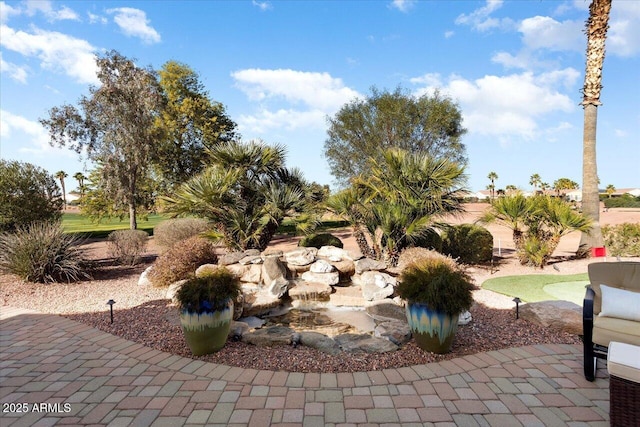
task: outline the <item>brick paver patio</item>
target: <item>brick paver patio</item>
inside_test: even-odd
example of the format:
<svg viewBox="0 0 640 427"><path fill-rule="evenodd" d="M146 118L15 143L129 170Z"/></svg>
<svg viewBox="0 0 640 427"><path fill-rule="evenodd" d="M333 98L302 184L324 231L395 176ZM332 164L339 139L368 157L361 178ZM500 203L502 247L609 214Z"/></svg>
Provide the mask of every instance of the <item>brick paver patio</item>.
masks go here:
<svg viewBox="0 0 640 427"><path fill-rule="evenodd" d="M494 351L431 364L369 372L310 374L252 370L196 361L151 349L58 316L42 314L5 306L0 308L0 400L2 407L1 426L99 425L118 426L276 426L421 425L432 426L609 426L609 379L601 365L595 383L587 382L582 375L582 347L567 345L540 345Z"/></svg>

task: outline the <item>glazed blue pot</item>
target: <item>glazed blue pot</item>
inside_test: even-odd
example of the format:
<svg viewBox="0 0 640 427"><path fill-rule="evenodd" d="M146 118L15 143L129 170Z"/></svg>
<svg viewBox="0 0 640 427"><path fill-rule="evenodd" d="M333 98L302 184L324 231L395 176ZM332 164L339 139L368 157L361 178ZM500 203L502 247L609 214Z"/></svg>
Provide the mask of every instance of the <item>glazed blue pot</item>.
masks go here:
<svg viewBox="0 0 640 427"><path fill-rule="evenodd" d="M411 330L417 345L422 349L426 351L440 354L449 352L451 348L458 324L458 314L452 315L437 311L431 310L427 305L419 303L407 302L406 307L406 314L409 326Z"/></svg>
<svg viewBox="0 0 640 427"><path fill-rule="evenodd" d="M234 312L234 308L233 300L229 299L225 307L219 310L210 310L203 313L196 313L186 310L180 310L180 319L185 339L194 356L198 356L213 353L223 348L225 344L230 330Z"/></svg>

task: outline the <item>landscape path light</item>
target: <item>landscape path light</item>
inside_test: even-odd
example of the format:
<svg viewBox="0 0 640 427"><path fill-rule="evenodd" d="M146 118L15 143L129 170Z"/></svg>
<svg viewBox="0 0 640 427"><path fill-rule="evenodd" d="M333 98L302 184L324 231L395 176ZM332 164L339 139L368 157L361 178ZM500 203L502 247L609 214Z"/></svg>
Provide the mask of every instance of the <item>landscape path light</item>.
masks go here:
<svg viewBox="0 0 640 427"><path fill-rule="evenodd" d="M113 306L115 303L116 302L112 299L110 299L107 303L110 307L110 319L112 325L113 323Z"/></svg>
<svg viewBox="0 0 640 427"><path fill-rule="evenodd" d="M521 302L520 298L516 297L512 300L516 303L516 319L519 319L519 303Z"/></svg>

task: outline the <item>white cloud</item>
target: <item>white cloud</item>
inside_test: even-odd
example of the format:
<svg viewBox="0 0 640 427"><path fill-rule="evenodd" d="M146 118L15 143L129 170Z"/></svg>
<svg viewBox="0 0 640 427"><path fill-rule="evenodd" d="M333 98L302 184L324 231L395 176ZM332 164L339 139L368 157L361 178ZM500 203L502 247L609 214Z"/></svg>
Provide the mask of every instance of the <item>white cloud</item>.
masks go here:
<svg viewBox="0 0 640 427"><path fill-rule="evenodd" d="M263 69L247 69L232 73L232 77L236 80L236 84L250 99L259 101L271 98L280 98L292 103L301 103L307 106L329 112L335 110L347 102L358 96L357 92L345 86L341 79L333 78L327 73L305 72L288 69L267 70Z"/></svg>
<svg viewBox="0 0 640 427"><path fill-rule="evenodd" d="M0 52L0 72L4 73L8 73L11 78L21 83L26 84L27 76L27 68L25 67L18 66L12 63L5 61L2 56L2 52Z"/></svg>
<svg viewBox="0 0 640 427"><path fill-rule="evenodd" d="M252 4L257 7L262 11L264 11L269 10L273 8L271 3L268 1L264 1L252 0Z"/></svg>
<svg viewBox="0 0 640 427"><path fill-rule="evenodd" d="M34 28L32 33L13 29L3 24L0 28L0 45L28 57L35 57L39 59L42 67L54 71L61 71L82 83L96 83L97 79L94 55L95 48L86 41L62 33L46 31Z"/></svg>
<svg viewBox="0 0 640 427"><path fill-rule="evenodd" d="M415 0L392 0L389 6L398 10L402 12L407 12L414 6L415 2Z"/></svg>
<svg viewBox="0 0 640 427"><path fill-rule="evenodd" d="M240 127L259 132L279 128L290 130L301 128L322 128L325 124L325 116L333 113L348 102L359 96L358 92L345 86L342 80L332 77L327 73L304 72L287 69L268 70L260 69L247 69L234 72L232 76L236 81L236 86L247 95L249 99L260 103L260 109L256 114L240 116L239 123Z"/></svg>
<svg viewBox="0 0 640 427"><path fill-rule="evenodd" d="M444 33L444 37L447 39L448 39L454 36L455 34L455 32L450 30L451 31L447 31Z"/></svg>
<svg viewBox="0 0 640 427"><path fill-rule="evenodd" d="M503 0L486 0L485 6L475 10L469 14L461 14L456 18L455 23L459 25L469 25L474 29L481 32L487 31L494 29L511 26L513 21L507 18L501 19L491 17L491 14L495 11L501 8L503 4Z"/></svg>
<svg viewBox="0 0 640 427"><path fill-rule="evenodd" d="M241 132L248 130L254 132L263 133L275 130L280 130L293 131L299 129L323 129L325 122L326 113L320 110L300 111L289 109L280 109L273 111L263 109L252 115L239 115L238 124Z"/></svg>
<svg viewBox="0 0 640 427"><path fill-rule="evenodd" d="M52 147L49 143L49 136L46 131L39 122L33 121L5 110L0 110L0 136L4 139L3 143L11 138L16 139L15 136L24 135L24 137L20 137L20 144L24 146L20 148L20 152L30 153L40 155L47 153L60 153L59 149ZM25 143L26 139L28 143L28 147Z"/></svg>
<svg viewBox="0 0 640 427"><path fill-rule="evenodd" d="M449 77L445 83L437 74L429 74L412 80L413 83L426 84L416 92L418 94L431 93L438 88L460 103L464 118L464 125L473 133L498 137L503 140L514 138L531 139L545 130L540 128L539 120L557 112L572 112L576 107L576 101L559 92L556 87L575 83L579 75L576 70L568 69L549 73L535 74L528 72L503 76L488 76L472 81L454 75Z"/></svg>
<svg viewBox="0 0 640 427"><path fill-rule="evenodd" d="M149 44L161 42L161 36L154 28L150 26L145 12L139 9L125 7L106 10L107 12L114 15L114 22L118 25L125 35L140 38L143 42Z"/></svg>
<svg viewBox="0 0 640 427"><path fill-rule="evenodd" d="M610 21L610 28L607 34L607 39L606 44L607 54L612 54L624 57L636 56L640 51L640 2L634 1L619 1L613 2Z"/></svg>
<svg viewBox="0 0 640 427"><path fill-rule="evenodd" d="M559 51L570 50L579 51L584 50L586 44L585 37L582 31L584 27L584 23L577 21L568 20L560 22L552 18L543 16L535 16L535 17L524 19L518 26L518 31L522 33L523 37L523 42L526 47L533 49L546 49Z"/></svg>
<svg viewBox="0 0 640 427"><path fill-rule="evenodd" d="M3 1L0 1L0 23L4 24L8 21L11 16L16 15L18 15L22 12L17 8L15 8L7 4Z"/></svg>
<svg viewBox="0 0 640 427"><path fill-rule="evenodd" d="M43 14L49 21L68 20L79 20L79 16L71 9L65 6L63 6L57 10L53 8L52 2L47 0L28 0L25 2L26 6L25 12L28 16L32 16L39 12Z"/></svg>
<svg viewBox="0 0 640 427"><path fill-rule="evenodd" d="M94 14L90 12L87 13L89 19L89 23L93 24L95 23L106 24L108 23L108 19L106 17L99 15Z"/></svg>

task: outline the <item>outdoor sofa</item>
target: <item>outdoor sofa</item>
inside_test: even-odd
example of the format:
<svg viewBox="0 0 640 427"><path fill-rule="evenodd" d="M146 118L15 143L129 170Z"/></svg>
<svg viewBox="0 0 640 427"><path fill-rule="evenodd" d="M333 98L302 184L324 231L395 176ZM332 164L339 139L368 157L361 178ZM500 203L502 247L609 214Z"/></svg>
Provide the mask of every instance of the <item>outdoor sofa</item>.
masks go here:
<svg viewBox="0 0 640 427"><path fill-rule="evenodd" d="M587 288L583 306L584 360L584 370L585 378L590 381L594 381L597 364L596 358L606 359L610 342L618 342L640 346L640 262L596 262L588 265L588 274L590 283Z"/></svg>

